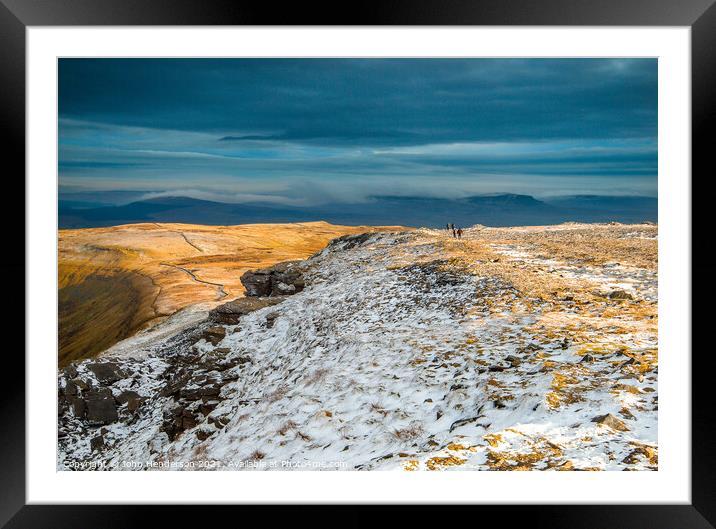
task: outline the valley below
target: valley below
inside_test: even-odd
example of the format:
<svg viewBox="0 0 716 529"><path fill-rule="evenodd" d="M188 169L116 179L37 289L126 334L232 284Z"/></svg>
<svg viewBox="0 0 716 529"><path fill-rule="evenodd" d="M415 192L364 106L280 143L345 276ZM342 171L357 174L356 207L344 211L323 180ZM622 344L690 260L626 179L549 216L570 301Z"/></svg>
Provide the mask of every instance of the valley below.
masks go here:
<svg viewBox="0 0 716 529"><path fill-rule="evenodd" d="M658 469L658 385L657 226L653 224L578 224L497 228L475 225L458 240L448 230L348 227L319 222L289 225L204 226L171 224L147 224L60 231L60 370L58 376L58 470L475 470L626 471Z"/></svg>

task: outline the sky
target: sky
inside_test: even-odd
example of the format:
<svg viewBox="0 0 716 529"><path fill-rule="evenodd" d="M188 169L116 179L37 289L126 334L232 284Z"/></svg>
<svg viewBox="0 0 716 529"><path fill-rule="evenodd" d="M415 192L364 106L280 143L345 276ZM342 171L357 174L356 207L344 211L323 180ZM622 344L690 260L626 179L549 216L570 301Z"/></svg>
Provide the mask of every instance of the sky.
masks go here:
<svg viewBox="0 0 716 529"><path fill-rule="evenodd" d="M657 59L59 59L59 193L116 197L117 202L164 196L182 196L226 202L267 202L302 206L326 203L360 203L380 194L450 198L505 192L545 197L585 194L657 196Z"/></svg>

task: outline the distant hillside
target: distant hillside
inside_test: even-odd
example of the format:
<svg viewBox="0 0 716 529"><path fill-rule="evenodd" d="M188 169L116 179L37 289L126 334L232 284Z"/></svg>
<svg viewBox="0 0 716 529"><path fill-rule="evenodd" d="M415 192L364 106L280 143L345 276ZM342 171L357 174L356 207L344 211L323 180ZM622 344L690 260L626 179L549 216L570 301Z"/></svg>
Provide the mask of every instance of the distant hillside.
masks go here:
<svg viewBox="0 0 716 529"><path fill-rule="evenodd" d="M451 222L461 226L480 224L492 226L543 225L569 221L582 222L602 222L613 221L630 223L657 220L657 199L649 197L618 197L587 195L556 198L542 201L528 195L510 194L493 194L454 199L402 196L374 196L364 202L351 204L330 204L308 207L293 207L259 202L236 204L221 203L182 197L166 197L134 202L122 206L78 207L77 202L61 200L59 207L59 228L101 227L142 222L175 222L210 225L232 225L252 223L275 223L323 221L345 225L394 225L439 227Z"/></svg>

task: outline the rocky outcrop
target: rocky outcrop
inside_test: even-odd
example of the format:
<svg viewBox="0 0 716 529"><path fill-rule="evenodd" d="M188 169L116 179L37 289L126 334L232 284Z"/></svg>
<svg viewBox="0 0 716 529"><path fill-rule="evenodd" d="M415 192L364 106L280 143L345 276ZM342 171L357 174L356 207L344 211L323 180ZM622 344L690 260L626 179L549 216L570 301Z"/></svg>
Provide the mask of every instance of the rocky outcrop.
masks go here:
<svg viewBox="0 0 716 529"><path fill-rule="evenodd" d="M303 278L302 261L290 261L279 263L271 267L257 270L248 271L243 274L240 280L246 289L246 296L251 297L266 297L285 296L295 294L302 291L305 287L305 283Z"/></svg>
<svg viewBox="0 0 716 529"><path fill-rule="evenodd" d="M220 423L215 420L207 421L208 415L224 400L222 389L227 383L237 380L238 376L232 368L251 362L250 358L245 356L228 357L228 349L218 348L202 355L196 354L184 356L165 373L166 383L158 395L170 398L164 405L161 430L165 432L171 442L185 431L202 424L208 427L197 430L197 435L205 439L224 426L226 422Z"/></svg>
<svg viewBox="0 0 716 529"><path fill-rule="evenodd" d="M366 232L368 233L345 235L332 240L327 247L327 249L337 249L346 250L362 246L368 242L376 233Z"/></svg>
<svg viewBox="0 0 716 529"><path fill-rule="evenodd" d="M274 297L246 297L237 299L219 306L209 312L209 317L212 322L227 325L237 324L242 316L266 307L276 305L284 300L285 296L278 296Z"/></svg>
<svg viewBox="0 0 716 529"><path fill-rule="evenodd" d="M147 385L146 373L135 371L133 361L121 363L122 369L118 369L118 362L86 362L71 366L60 372L58 393L59 403L59 437L61 441L79 437L89 439L89 449L100 456L115 445L117 438L113 430L101 427L117 422L130 425L158 408L162 410L160 429L172 442L188 430L200 425L196 436L206 440L228 423L227 416L209 416L226 397L222 392L225 385L238 379L240 369L252 362L248 355L231 355L230 349L218 347L200 350L186 346L169 355L164 355L151 376L154 381ZM215 326L223 331L225 327ZM220 334L213 330L213 336Z"/></svg>

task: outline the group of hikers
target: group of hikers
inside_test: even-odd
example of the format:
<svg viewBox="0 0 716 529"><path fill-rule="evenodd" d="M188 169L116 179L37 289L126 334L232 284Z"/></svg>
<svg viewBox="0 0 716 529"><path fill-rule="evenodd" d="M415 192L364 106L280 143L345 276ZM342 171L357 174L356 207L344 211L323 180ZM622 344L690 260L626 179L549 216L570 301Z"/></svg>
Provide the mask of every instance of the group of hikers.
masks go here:
<svg viewBox="0 0 716 529"><path fill-rule="evenodd" d="M458 239L462 239L463 232L462 228L458 227L457 227L452 223L448 223L450 224L446 224L446 228L448 232L448 233L452 232L453 237Z"/></svg>

